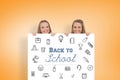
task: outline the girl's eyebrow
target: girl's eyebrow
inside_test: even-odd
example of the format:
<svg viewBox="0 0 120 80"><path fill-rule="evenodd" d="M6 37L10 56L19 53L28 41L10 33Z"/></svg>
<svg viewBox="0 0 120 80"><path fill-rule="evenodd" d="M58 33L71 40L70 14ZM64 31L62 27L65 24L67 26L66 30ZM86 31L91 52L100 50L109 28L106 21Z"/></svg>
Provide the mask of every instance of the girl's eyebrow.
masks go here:
<svg viewBox="0 0 120 80"><path fill-rule="evenodd" d="M77 26L72 26L75 27Z"/></svg>

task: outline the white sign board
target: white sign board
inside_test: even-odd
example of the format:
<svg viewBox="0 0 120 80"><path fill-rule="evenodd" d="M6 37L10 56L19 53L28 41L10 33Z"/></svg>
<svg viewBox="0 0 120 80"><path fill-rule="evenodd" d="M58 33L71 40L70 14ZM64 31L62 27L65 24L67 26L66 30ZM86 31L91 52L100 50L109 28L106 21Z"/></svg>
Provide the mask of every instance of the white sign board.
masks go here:
<svg viewBox="0 0 120 80"><path fill-rule="evenodd" d="M28 35L28 80L94 80L94 69L95 71L94 62L94 34L90 33L87 37L86 34L70 34L67 36L63 34L59 33L58 33L53 36L50 35L52 34L36 34L36 36L34 36L31 34Z"/></svg>

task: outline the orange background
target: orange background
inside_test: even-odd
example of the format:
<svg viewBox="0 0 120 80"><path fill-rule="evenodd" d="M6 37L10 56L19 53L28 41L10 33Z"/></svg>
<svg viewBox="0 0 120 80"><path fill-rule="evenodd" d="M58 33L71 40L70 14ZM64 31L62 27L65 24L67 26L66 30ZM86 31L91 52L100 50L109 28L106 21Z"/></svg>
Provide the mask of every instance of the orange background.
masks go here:
<svg viewBox="0 0 120 80"><path fill-rule="evenodd" d="M118 0L66 0L16 0L0 0L0 80L27 80L27 37L28 33L34 33L37 31L37 27L40 20L45 19L49 21L51 25L52 29L53 32L57 32L62 33L71 31L71 25L73 20L79 18L83 19L84 21L87 32L90 32L95 33L95 80L120 80L120 28L120 1Z"/></svg>

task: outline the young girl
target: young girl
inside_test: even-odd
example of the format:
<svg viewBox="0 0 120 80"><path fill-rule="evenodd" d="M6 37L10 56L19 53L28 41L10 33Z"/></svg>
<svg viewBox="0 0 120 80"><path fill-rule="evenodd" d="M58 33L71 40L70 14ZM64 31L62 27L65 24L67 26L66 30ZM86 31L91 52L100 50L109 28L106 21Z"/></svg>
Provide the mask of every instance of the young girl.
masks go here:
<svg viewBox="0 0 120 80"><path fill-rule="evenodd" d="M71 33L79 34L80 33L86 33L85 30L84 24L82 20L81 19L77 19L73 21L72 25L72 29Z"/></svg>
<svg viewBox="0 0 120 80"><path fill-rule="evenodd" d="M38 26L38 30L37 33L46 34L48 34L52 32L49 22L46 20L41 20Z"/></svg>

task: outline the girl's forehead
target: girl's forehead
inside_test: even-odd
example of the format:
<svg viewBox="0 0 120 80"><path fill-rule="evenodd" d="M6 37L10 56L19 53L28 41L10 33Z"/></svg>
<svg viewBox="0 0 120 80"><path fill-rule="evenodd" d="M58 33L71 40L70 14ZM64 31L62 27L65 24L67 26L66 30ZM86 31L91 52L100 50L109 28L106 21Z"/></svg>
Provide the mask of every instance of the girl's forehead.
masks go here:
<svg viewBox="0 0 120 80"><path fill-rule="evenodd" d="M74 22L73 26L74 25L82 25L82 24L78 22Z"/></svg>
<svg viewBox="0 0 120 80"><path fill-rule="evenodd" d="M43 22L39 25L45 25L45 26L49 24L47 22Z"/></svg>

